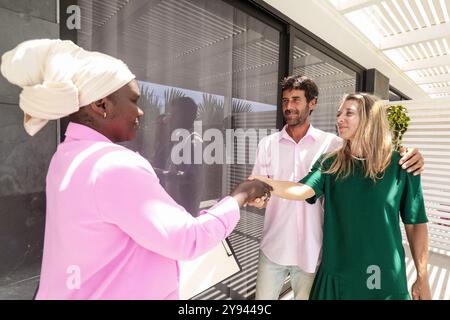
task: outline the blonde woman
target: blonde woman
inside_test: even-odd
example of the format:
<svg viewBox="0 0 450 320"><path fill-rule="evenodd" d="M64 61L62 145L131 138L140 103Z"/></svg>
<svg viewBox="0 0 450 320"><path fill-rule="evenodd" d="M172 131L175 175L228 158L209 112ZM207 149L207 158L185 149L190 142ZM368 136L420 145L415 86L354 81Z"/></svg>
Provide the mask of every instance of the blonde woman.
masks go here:
<svg viewBox="0 0 450 320"><path fill-rule="evenodd" d="M428 247L427 219L423 200L420 176L415 176L407 172L397 165L401 155L393 149L384 106L373 97L366 94L350 94L345 97L337 113L337 125L340 137L344 140L342 148L335 152L322 156L315 164L308 175L298 183L272 180L261 176L252 177L270 184L273 188L273 195L292 200L304 200L313 204L319 197L324 196L324 227L322 257L310 295L310 299L409 299L406 276L404 251L399 223L401 219L404 224L417 272L417 278L412 289L413 299L431 299L427 273Z"/></svg>

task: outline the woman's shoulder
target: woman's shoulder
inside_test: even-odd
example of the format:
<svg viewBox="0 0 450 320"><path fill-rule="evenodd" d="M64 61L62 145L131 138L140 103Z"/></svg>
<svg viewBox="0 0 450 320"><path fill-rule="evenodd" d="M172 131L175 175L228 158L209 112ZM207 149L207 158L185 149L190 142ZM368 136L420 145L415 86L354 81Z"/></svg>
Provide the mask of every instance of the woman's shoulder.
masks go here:
<svg viewBox="0 0 450 320"><path fill-rule="evenodd" d="M399 165L399 160L401 159L401 155L400 155L399 151L394 150L391 154L391 160L389 166L389 167L396 166L400 168L402 168Z"/></svg>
<svg viewBox="0 0 450 320"><path fill-rule="evenodd" d="M110 171L123 170L139 170L139 171L143 169L147 171L153 172L153 169L147 159L143 157L138 153L129 149L124 146L112 143L107 144L108 147L98 158L95 164L95 169L99 171L105 173Z"/></svg>
<svg viewBox="0 0 450 320"><path fill-rule="evenodd" d="M399 151L395 150L393 150L391 155L392 161L398 160L397 161L397 163L399 159L400 161L401 156Z"/></svg>
<svg viewBox="0 0 450 320"><path fill-rule="evenodd" d="M322 162L325 164L330 164L335 160L337 156L337 152L327 152L329 153L324 153L321 157Z"/></svg>
<svg viewBox="0 0 450 320"><path fill-rule="evenodd" d="M329 153L325 153L320 156L314 165L314 167L319 168L323 171L329 169L336 158L337 154L336 152L331 152Z"/></svg>
<svg viewBox="0 0 450 320"><path fill-rule="evenodd" d="M391 155L391 160L385 172L385 176L388 175L392 175L398 178L411 180L420 180L420 175L415 176L412 172L409 172L400 165L399 162L402 157L402 156L399 151L393 151Z"/></svg>

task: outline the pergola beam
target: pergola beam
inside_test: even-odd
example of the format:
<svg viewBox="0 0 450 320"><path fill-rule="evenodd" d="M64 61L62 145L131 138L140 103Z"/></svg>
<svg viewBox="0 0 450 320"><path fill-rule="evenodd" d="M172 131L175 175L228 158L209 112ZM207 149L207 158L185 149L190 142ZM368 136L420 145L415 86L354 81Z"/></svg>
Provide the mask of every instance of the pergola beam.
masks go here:
<svg viewBox="0 0 450 320"><path fill-rule="evenodd" d="M404 63L400 66L402 70L406 72L409 71L417 70L435 67L444 66L449 65L449 58L446 54L442 56L438 56L425 59L422 60L410 61Z"/></svg>
<svg viewBox="0 0 450 320"><path fill-rule="evenodd" d="M381 2L381 0L348 0L344 3L340 4L337 6L337 10L343 15L350 12L355 11L377 4Z"/></svg>
<svg viewBox="0 0 450 320"><path fill-rule="evenodd" d="M435 39L447 38L450 34L450 23L443 23L445 24L434 25L425 28L407 32L395 35L382 39L379 46L381 50L389 50L406 46L427 41L431 41Z"/></svg>
<svg viewBox="0 0 450 320"><path fill-rule="evenodd" d="M443 93L450 94L450 87L436 87L434 88L421 88L428 94L438 94Z"/></svg>
<svg viewBox="0 0 450 320"><path fill-rule="evenodd" d="M441 75L430 76L426 76L418 78L414 78L416 83L419 85L429 84L439 82L446 82L450 81L450 74L439 74Z"/></svg>

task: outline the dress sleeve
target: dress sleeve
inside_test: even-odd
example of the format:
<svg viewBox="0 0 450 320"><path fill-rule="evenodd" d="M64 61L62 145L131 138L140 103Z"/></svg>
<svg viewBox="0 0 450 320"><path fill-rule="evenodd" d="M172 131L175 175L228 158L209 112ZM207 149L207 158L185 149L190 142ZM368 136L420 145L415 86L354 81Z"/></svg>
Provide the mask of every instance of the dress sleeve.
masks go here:
<svg viewBox="0 0 450 320"><path fill-rule="evenodd" d="M314 204L318 198L319 198L324 194L325 182L326 174L323 173L323 164L322 166L323 157L320 157L314 164L311 169L309 173L302 179L298 182L307 185L313 189L316 195L305 200L307 203Z"/></svg>
<svg viewBox="0 0 450 320"><path fill-rule="evenodd" d="M147 249L169 258L185 260L192 259L212 249L222 240L229 235L236 225L240 216L239 205L233 197L226 197L213 207L203 211L195 218L173 200L162 187L150 166L150 170L144 166L134 165L133 161L123 162L102 171L97 178L94 185L94 194L98 212L105 221L114 224L139 244Z"/></svg>
<svg viewBox="0 0 450 320"><path fill-rule="evenodd" d="M406 176L405 185L402 196L400 206L400 212L401 218L404 224L416 224L427 223L428 221L426 213L421 184L421 176L419 175L415 176L409 173L403 172Z"/></svg>

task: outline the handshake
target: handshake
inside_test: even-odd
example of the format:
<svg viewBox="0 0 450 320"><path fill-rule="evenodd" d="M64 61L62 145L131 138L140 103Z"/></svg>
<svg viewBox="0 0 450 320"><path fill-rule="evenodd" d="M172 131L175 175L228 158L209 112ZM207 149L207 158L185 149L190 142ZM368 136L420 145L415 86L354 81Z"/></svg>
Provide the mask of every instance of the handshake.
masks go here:
<svg viewBox="0 0 450 320"><path fill-rule="evenodd" d="M244 207L248 205L253 206L257 208L264 208L270 198L273 188L268 184L252 177L250 177L249 180L244 181L238 184L235 189L231 192L230 196L234 197L238 202L240 207Z"/></svg>

